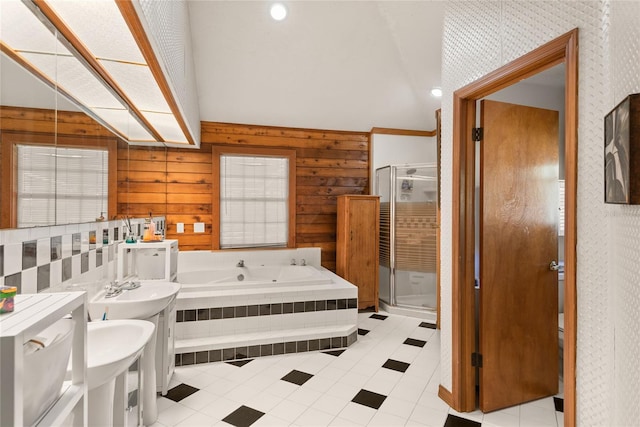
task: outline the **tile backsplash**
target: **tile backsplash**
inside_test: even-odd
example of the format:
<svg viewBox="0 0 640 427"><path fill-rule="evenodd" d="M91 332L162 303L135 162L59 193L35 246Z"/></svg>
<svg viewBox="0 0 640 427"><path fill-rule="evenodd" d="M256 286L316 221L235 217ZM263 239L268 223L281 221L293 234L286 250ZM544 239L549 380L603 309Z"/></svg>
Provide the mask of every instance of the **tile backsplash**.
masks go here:
<svg viewBox="0 0 640 427"><path fill-rule="evenodd" d="M98 282L112 280L115 276L116 248L128 234L126 225L120 220L74 224L58 226L0 230L0 285L16 286L19 293L31 293L66 290L70 285L86 282ZM141 230L144 219L131 219L131 227L134 232ZM158 225L157 229L164 230L164 217L157 217L153 219Z"/></svg>

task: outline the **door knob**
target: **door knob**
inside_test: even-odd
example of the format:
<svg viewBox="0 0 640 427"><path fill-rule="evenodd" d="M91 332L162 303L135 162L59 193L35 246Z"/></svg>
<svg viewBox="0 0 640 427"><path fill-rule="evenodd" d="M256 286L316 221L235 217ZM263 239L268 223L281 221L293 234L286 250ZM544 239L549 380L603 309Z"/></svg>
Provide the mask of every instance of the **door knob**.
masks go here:
<svg viewBox="0 0 640 427"><path fill-rule="evenodd" d="M560 265L555 262L557 261L553 260L549 265L549 269L552 271L558 271L560 269Z"/></svg>

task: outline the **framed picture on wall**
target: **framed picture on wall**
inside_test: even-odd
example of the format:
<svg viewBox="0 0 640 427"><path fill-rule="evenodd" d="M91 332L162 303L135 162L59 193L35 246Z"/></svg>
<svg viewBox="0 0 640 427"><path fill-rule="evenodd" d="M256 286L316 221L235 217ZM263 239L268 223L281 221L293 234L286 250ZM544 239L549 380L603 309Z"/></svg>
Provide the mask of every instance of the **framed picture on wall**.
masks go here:
<svg viewBox="0 0 640 427"><path fill-rule="evenodd" d="M640 94L632 94L627 97L605 116L604 163L605 180L604 184L605 196L605 203L622 204L640 204Z"/></svg>

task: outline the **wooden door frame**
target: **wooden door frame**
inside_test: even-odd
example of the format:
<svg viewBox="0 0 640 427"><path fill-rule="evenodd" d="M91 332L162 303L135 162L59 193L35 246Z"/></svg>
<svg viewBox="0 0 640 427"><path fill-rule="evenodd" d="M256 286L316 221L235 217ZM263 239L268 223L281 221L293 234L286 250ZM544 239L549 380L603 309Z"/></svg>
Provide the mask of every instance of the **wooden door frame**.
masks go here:
<svg viewBox="0 0 640 427"><path fill-rule="evenodd" d="M576 215L577 174L578 84L578 29L576 28L454 92L453 97L453 146L452 303L452 388L451 393L441 386L439 395L455 409L462 412L468 412L476 409L476 384L475 369L471 365L471 355L475 350L474 233L475 144L470 134L476 119L476 101L558 64L565 63L565 245L564 253L565 269L564 287L565 291L564 360L564 418L566 426L575 426L576 420L575 366L576 358L577 315L576 272L576 246L577 238Z"/></svg>

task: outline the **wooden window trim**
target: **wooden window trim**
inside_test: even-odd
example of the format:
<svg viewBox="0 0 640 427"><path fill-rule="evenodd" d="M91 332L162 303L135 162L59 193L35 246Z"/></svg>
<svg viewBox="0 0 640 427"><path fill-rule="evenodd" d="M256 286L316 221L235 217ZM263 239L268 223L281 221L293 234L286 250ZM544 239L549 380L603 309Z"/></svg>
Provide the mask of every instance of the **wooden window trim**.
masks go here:
<svg viewBox="0 0 640 427"><path fill-rule="evenodd" d="M108 163L108 212L111 217L115 217L117 210L117 138L103 138L59 136L22 132L17 133L11 132L2 132L1 156L2 162L1 191L3 195L3 208L0 215L0 228L17 228L17 222L17 145L31 145L52 146L68 148L99 149L106 149L109 156ZM4 199L5 195L8 199Z"/></svg>
<svg viewBox="0 0 640 427"><path fill-rule="evenodd" d="M212 216L218 220L212 220L212 250L221 250L220 245L220 223L219 218L220 208L220 155L237 155L271 157L287 157L289 160L289 185L288 208L288 234L287 249L294 249L296 246L296 150L241 147L234 147L212 146ZM273 249L277 248L254 248L254 250ZM237 249L224 249L227 250L239 250Z"/></svg>

